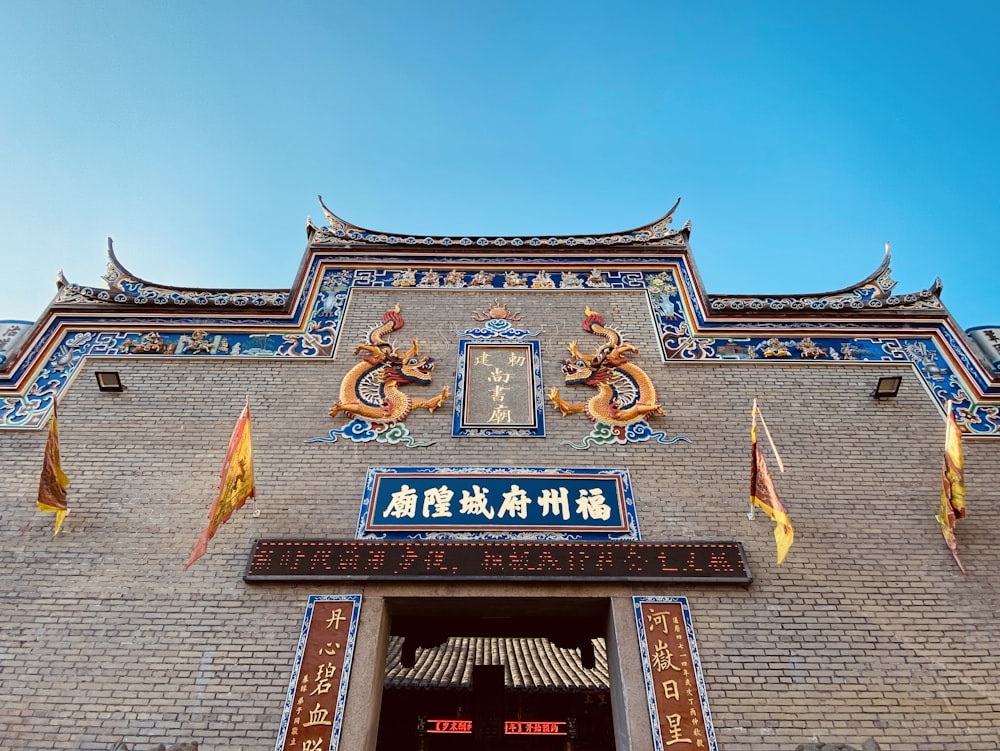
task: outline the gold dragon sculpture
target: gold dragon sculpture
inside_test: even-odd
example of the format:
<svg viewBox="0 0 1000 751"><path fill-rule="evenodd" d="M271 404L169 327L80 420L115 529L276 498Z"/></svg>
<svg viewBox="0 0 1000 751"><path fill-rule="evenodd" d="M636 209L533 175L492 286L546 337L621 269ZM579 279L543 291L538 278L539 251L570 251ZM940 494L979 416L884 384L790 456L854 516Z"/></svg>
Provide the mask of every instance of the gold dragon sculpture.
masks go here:
<svg viewBox="0 0 1000 751"><path fill-rule="evenodd" d="M664 412L658 402L655 387L646 373L637 365L628 361L626 355L639 352L635 346L625 343L620 332L605 326L603 317L587 306L582 326L585 331L603 337L606 341L592 356L579 353L577 341L573 341L568 348L573 357L564 360L562 368L567 385L584 384L595 387L598 392L586 402L568 402L561 398L558 388L553 388L548 396L563 415L586 413L591 421L613 425L624 425L643 419L650 414L663 416Z"/></svg>
<svg viewBox="0 0 1000 751"><path fill-rule="evenodd" d="M434 360L429 356L419 357L418 341L414 337L411 348L401 354L385 337L403 326L404 322L398 305L385 312L381 323L368 332L368 341L355 349L355 355L362 353L362 361L350 369L341 382L339 399L329 412L333 418L343 411L366 420L389 423L402 421L413 409L424 408L433 413L449 395L448 387L444 387L440 394L429 400L414 400L400 390L400 384L412 382L427 384L431 383Z"/></svg>

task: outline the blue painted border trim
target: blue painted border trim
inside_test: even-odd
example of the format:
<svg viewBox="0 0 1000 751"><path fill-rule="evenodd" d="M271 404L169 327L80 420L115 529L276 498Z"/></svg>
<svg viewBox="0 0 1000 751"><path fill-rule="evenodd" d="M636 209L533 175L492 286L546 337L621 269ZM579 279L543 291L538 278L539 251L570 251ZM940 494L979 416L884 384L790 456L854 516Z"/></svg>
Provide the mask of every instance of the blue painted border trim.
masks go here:
<svg viewBox="0 0 1000 751"><path fill-rule="evenodd" d="M568 291L647 290L665 361L749 360L755 362L816 363L838 361L910 363L941 407L952 400L961 428L972 435L1000 437L1000 376L988 371L936 301L929 299L924 310L919 294L905 317L891 317L860 289L852 302L816 300L807 306L812 317L798 319L783 317L799 303L779 298L750 301L754 318L735 316L733 311L708 311L685 250L667 250L654 256L591 257L571 254L514 260L511 265L529 275L536 269L548 268L561 285L566 275L597 267L606 285L573 287ZM497 268L495 258L443 256L391 256L379 258L381 270L372 270L372 256L319 252L309 249L306 269L289 295L289 312L256 311L213 313L209 307L157 298L123 312L112 305L83 300L59 300L93 306L90 310L53 306L28 334L25 349L6 364L11 370L0 378L0 429L37 429L44 426L51 408L88 357L195 357L332 358L351 289L392 287L393 269L430 267ZM131 354L127 343L154 331L162 337L170 354ZM191 346L194 331L206 330L211 343L206 350ZM771 338L784 345L789 355L767 356ZM492 283L502 289L503 273L493 272ZM449 290L443 287L428 287L426 291ZM452 288L480 290L492 287Z"/></svg>

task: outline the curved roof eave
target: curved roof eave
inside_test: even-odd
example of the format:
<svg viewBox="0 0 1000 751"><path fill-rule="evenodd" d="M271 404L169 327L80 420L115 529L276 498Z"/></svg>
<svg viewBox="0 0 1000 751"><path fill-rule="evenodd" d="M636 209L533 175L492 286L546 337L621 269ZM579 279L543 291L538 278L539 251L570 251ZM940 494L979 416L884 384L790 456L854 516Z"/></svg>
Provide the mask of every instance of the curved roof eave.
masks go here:
<svg viewBox="0 0 1000 751"><path fill-rule="evenodd" d="M57 294L53 304L88 304L93 303L118 305L143 304L148 302L205 305L212 303L213 307L232 307L241 308L251 305L256 308L281 309L286 307L290 294L290 289L264 289L254 290L168 286L150 282L131 273L118 259L113 249L113 239L108 237L106 273L101 277L107 284L108 290L97 289L69 282L61 272L57 278Z"/></svg>
<svg viewBox="0 0 1000 751"><path fill-rule="evenodd" d="M133 282L144 287L174 292L195 293L207 294L219 292L225 292L231 294L286 293L290 291L286 288L272 288L255 290L189 287L177 287L159 284L144 279L127 270L117 257L114 251L112 238L108 237L108 250L107 273L101 277L114 289L122 289L122 282Z"/></svg>
<svg viewBox="0 0 1000 751"><path fill-rule="evenodd" d="M621 232L578 236L562 235L538 236L429 236L394 234L375 231L349 223L330 211L323 201L322 196L317 196L328 225L324 228L318 228L308 217L306 224L307 235L310 243L337 242L398 245L453 246L503 246L524 247L555 246L574 247L645 244L666 241L666 244L686 247L691 228L690 222L686 222L680 229L668 229L681 198L677 199L669 211L652 223Z"/></svg>
<svg viewBox="0 0 1000 751"><path fill-rule="evenodd" d="M752 311L765 308L775 309L775 303L799 312L822 311L832 306L836 309L855 310L877 308L941 308L945 308L939 299L943 283L938 277L931 286L917 292L900 295L891 293L897 283L892 279L890 266L891 256L890 245L887 241L883 258L877 268L863 280L852 285L828 292L797 294L711 295L706 295L707 306L714 312Z"/></svg>

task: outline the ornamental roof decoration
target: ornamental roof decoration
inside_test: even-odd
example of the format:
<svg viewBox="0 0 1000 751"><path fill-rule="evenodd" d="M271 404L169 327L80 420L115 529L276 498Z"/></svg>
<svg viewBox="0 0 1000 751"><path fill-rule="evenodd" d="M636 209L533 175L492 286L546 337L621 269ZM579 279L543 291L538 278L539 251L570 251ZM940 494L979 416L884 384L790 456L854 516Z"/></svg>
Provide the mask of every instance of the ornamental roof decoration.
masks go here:
<svg viewBox="0 0 1000 751"><path fill-rule="evenodd" d="M60 270L57 276L57 295L54 303L99 303L125 305L180 306L211 306L215 308L248 308L281 309L286 306L290 290L229 290L170 287L149 282L136 276L126 269L117 258L114 252L112 239L108 238L107 255L107 269L102 278L108 285L108 289L97 289L69 282Z"/></svg>
<svg viewBox="0 0 1000 751"><path fill-rule="evenodd" d="M348 223L331 213L320 196L319 200L329 226L319 229L307 217L306 226L311 246L352 246L356 243L454 248L508 246L512 249L557 248L585 249L589 247L651 245L686 249L691 227L689 220L680 230L669 230L680 197L665 215L651 224L627 232L586 236L516 237L415 237L377 233ZM54 303L193 308L279 310L286 308L291 293L290 289L238 290L176 287L152 283L133 274L116 258L112 239L108 238L106 273L102 277L109 287L103 289L72 283L60 271L57 277L57 293ZM817 313L835 311L847 313L885 309L923 310L945 310L939 296L943 285L938 278L928 289L901 295L891 294L896 283L891 277L889 242L880 266L860 283L832 292L782 295L705 295L708 311L725 315L750 315L756 312L786 312Z"/></svg>
<svg viewBox="0 0 1000 751"><path fill-rule="evenodd" d="M151 283L132 274L118 261L109 238L104 290L70 283L60 271L56 298L35 324L7 321L0 328L0 430L42 428L55 400L89 356L271 358L333 358L351 292L372 289L452 295L466 289L499 295L511 290L533 294L555 289L578 295L594 290L646 293L664 361L745 360L809 363L830 360L911 363L943 410L950 402L967 434L1000 436L1000 327L963 334L940 300L941 280L921 292L897 295L891 274L889 246L879 267L862 282L833 292L802 295L706 295L688 245L690 222L678 230L669 229L678 202L660 220L635 230L612 234L541 237L422 237L381 234L352 225L331 213L319 199L329 226L319 229L308 219L305 255L290 289L248 290L181 288Z"/></svg>
<svg viewBox="0 0 1000 751"><path fill-rule="evenodd" d="M474 237L445 236L441 237L387 234L352 225L331 212L322 200L322 196L317 196L328 226L317 228L307 217L306 230L310 243L319 246L358 243L388 245L463 247L509 247L517 249L550 248L577 248L638 245L647 244L686 248L692 225L689 220L678 230L668 228L681 199L679 198L665 215L648 225L620 233L574 236L529 237L525 236L496 236Z"/></svg>
<svg viewBox="0 0 1000 751"><path fill-rule="evenodd" d="M711 312L725 314L754 313L760 311L793 311L799 313L838 311L849 313L853 311L872 311L888 308L919 310L945 310L939 298L942 287L942 281L938 277L931 287L918 292L899 295L891 293L897 283L891 277L890 262L891 258L890 243L886 242L884 258L878 268L866 278L852 286L826 293L778 296L774 295L706 295L706 301Z"/></svg>

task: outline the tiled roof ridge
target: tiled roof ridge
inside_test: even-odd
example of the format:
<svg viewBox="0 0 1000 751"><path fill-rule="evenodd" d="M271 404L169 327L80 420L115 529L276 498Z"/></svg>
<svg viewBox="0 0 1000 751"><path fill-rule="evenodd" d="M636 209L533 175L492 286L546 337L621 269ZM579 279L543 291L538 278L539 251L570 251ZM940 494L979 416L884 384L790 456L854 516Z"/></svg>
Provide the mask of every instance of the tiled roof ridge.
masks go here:
<svg viewBox="0 0 1000 751"><path fill-rule="evenodd" d="M477 664L503 664L505 668L505 682L508 688L516 690L557 691L605 690L609 684L605 643L599 639L594 640L595 654L595 668L583 668L577 650L557 647L545 637L451 637L436 648L418 649L416 662L412 668L403 668L400 663L403 637L393 636L390 640L386 661L386 687L402 689L466 689L471 687L472 667Z"/></svg>
<svg viewBox="0 0 1000 751"><path fill-rule="evenodd" d="M828 292L797 294L755 294L731 295L709 294L706 298L709 309L714 312L777 310L807 311L812 310L857 310L891 308L913 308L922 309L943 307L939 298L942 287L941 279L937 278L931 286L917 292L899 295L892 292L897 283L892 277L890 243L886 241L884 256L878 267L864 279L852 285Z"/></svg>
<svg viewBox="0 0 1000 751"><path fill-rule="evenodd" d="M396 245L455 246L535 247L542 246L558 247L627 245L662 242L672 245L685 245L692 227L688 220L679 230L669 229L680 200L679 196L669 211L653 222L624 232L574 236L559 235L543 236L435 236L415 234L396 234L370 230L347 222L329 210L323 201L322 196L317 196L327 222L326 226L321 228L313 224L311 217L307 217L306 226L307 235L311 243L335 242Z"/></svg>

